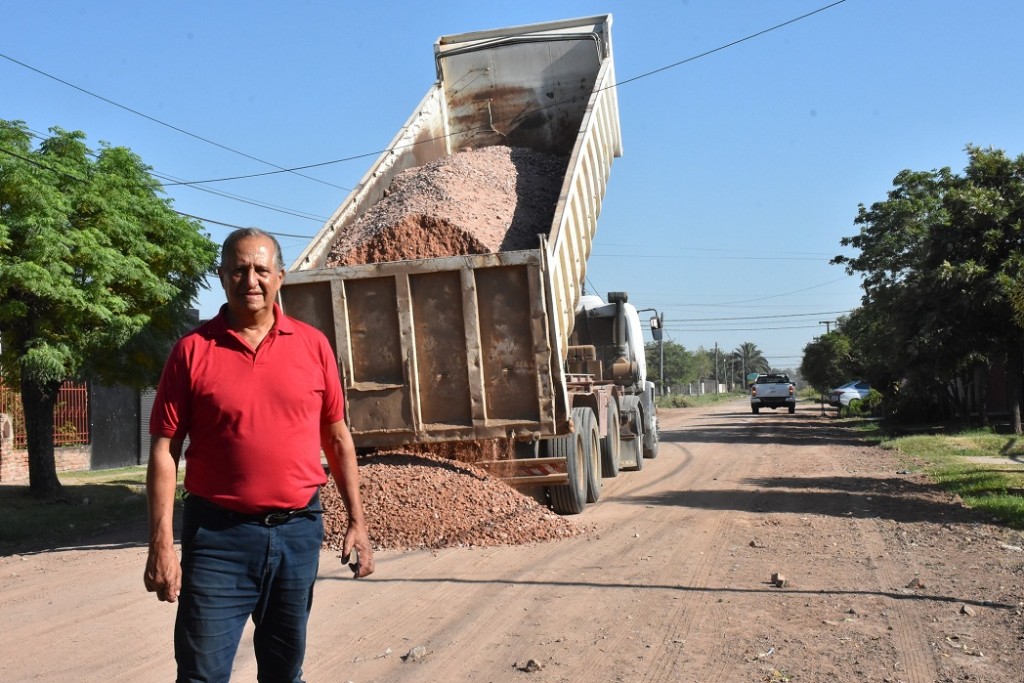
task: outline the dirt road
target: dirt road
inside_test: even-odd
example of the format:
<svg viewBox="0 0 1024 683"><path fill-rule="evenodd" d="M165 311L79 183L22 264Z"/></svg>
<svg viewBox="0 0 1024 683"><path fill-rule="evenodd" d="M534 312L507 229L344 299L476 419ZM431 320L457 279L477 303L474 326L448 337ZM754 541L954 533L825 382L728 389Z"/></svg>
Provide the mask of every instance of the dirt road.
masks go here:
<svg viewBox="0 0 1024 683"><path fill-rule="evenodd" d="M593 530L584 537L529 546L379 553L377 574L356 583L329 552L323 556L305 675L309 682L528 681L532 683L609 681L688 682L802 681L1017 682L1024 680L1024 539L1020 533L989 525L929 486L892 453L861 446L833 420L810 406L752 416L743 401L707 409L663 412L661 453L641 470L605 480L603 499L577 518ZM143 591L144 530L115 544L0 557L0 681L172 681L171 633L174 610ZM248 636L239 653L234 681L256 680ZM772 584L772 573L782 573L785 585Z"/></svg>

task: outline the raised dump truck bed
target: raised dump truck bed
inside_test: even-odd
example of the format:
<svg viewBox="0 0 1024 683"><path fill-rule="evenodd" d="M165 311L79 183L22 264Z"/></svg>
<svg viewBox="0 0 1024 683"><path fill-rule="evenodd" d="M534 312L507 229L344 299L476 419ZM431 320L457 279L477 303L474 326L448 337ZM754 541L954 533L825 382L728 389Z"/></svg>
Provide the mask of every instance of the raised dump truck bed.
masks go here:
<svg viewBox="0 0 1024 683"><path fill-rule="evenodd" d="M359 445L374 447L459 440L482 440L502 437L541 438L570 432L570 381L565 370L570 335L612 161L621 151L609 15L440 37L434 47L438 79L388 147L290 268L280 295L285 312L324 330L336 351L346 393L350 427ZM326 268L331 243L383 197L393 178L402 171L466 149L497 145L521 147L569 158L551 226L537 226L538 246L527 250Z"/></svg>

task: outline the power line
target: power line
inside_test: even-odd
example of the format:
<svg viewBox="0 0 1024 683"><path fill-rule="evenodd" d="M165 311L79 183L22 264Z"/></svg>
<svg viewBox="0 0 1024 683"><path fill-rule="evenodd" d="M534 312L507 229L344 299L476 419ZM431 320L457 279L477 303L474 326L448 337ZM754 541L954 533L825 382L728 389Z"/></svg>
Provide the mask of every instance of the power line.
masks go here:
<svg viewBox="0 0 1024 683"><path fill-rule="evenodd" d="M279 206L258 200L219 190L192 185L191 189L226 198L243 203L292 216L322 223L328 218L302 211ZM169 175L161 173L151 169L149 174L162 180L169 179L173 181L180 180ZM41 141L47 139L45 135L32 129L27 128L32 137ZM91 150L86 153L94 159L99 156Z"/></svg>
<svg viewBox="0 0 1024 683"><path fill-rule="evenodd" d="M63 176L78 182L87 182L86 180L74 174L49 166L38 161L2 147L0 147L0 152L4 153L19 159L37 167ZM246 228L252 226L244 226L215 220L184 212L168 207L170 211L178 215L208 223L233 228ZM310 236L273 232L267 229L265 232L276 236L309 239Z"/></svg>
<svg viewBox="0 0 1024 683"><path fill-rule="evenodd" d="M837 0L837 1L802 15L754 33L726 44L651 71L646 72L619 82L616 87L651 76L658 73L681 66L748 41L800 21L844 3L847 0Z"/></svg>
<svg viewBox="0 0 1024 683"><path fill-rule="evenodd" d="M738 327L710 328L683 326L681 327L670 324L666 324L665 329L667 331L692 333L697 332L703 333L708 332L727 332L752 331L756 332L763 331L793 330L802 329L818 329L819 326L815 325L808 326L804 325L775 327Z"/></svg>
<svg viewBox="0 0 1024 683"><path fill-rule="evenodd" d="M200 181L184 181L156 173L151 174L165 182L164 187L177 185L188 186L266 209L309 220L320 221L325 219L254 200L198 187L203 184L264 176L287 172L309 180L347 191L351 189L300 173L298 171L380 155L384 149L328 161L287 168L241 151L173 125L79 86L0 52L0 57L29 70L118 108L203 142L275 168L276 171ZM828 5L721 46L614 84L608 87L618 87L694 61L782 28L842 4L846 0L839 0ZM790 257L719 257L727 259L750 260L818 260L814 258ZM205 222L230 227L245 227L173 210L177 214ZM307 239L306 236L271 233L278 235ZM658 254L658 256L641 256L641 258L669 258ZM539 109L545 109L558 105L552 104Z"/></svg>
<svg viewBox="0 0 1024 683"><path fill-rule="evenodd" d="M654 259L693 259L708 260L709 258L725 260L770 261L819 261L834 258L835 254L817 257L783 256L715 256L711 257L703 256L693 256L666 254L595 254L591 254L591 258L631 258Z"/></svg>
<svg viewBox="0 0 1024 683"><path fill-rule="evenodd" d="M784 293L753 299L730 302L722 305L740 304L756 302L779 297L787 296L830 284L842 281L847 280L849 276L844 276L844 277L822 283L804 288Z"/></svg>
<svg viewBox="0 0 1024 683"><path fill-rule="evenodd" d="M291 173L347 191L352 190L296 172L304 170L380 155L389 149L399 149L432 142L450 137L451 133L393 148L388 148L327 161L286 168L221 144L172 125L85 89L4 54L0 52L0 57L90 96L164 126L204 142L270 166L279 170L203 180L173 182L168 185L196 185L260 177L282 173ZM607 86L605 89L616 88L686 64L791 25L844 3L847 0L838 0L827 5L707 51ZM553 103L527 112L518 114L518 118L558 106L562 103ZM494 122L480 128L490 129Z"/></svg>
<svg viewBox="0 0 1024 683"><path fill-rule="evenodd" d="M668 302L658 302L657 298L664 295L658 294L651 294L644 292L638 292L639 295L646 295L646 300L651 300L665 308L745 308L751 308L742 304L752 303L774 298L779 298L808 291L849 279L850 275L842 278L828 281L797 290L763 297L757 299L717 303L690 303ZM794 305L787 305L784 307L788 310L801 307ZM795 314L796 315L819 315L816 313ZM850 311L842 311L835 314L847 313ZM831 315L831 313L820 313L820 315ZM758 307L759 311L764 307ZM674 294L668 296L678 296Z"/></svg>
<svg viewBox="0 0 1024 683"><path fill-rule="evenodd" d="M0 57L32 71L111 105L198 140L233 153L278 169L278 172L287 172L329 186L346 191L351 191L351 189L296 172L299 169L290 169L241 151L173 125L93 92L32 66L0 52Z"/></svg>
<svg viewBox="0 0 1024 683"><path fill-rule="evenodd" d="M818 9L710 50L608 86L603 89L612 89L665 71L713 54L792 24L844 3L847 0L839 0ZM379 156L389 149L401 149L445 139L455 134L449 133L409 144L320 163L294 167L294 170L303 170L319 166L345 162L369 156ZM503 121L506 123L559 106L562 103L553 103L517 114L514 118ZM264 173L198 181L195 183L207 183L250 178L274 174L282 171ZM491 122L484 126L480 126L480 130L491 130L495 122Z"/></svg>
<svg viewBox="0 0 1024 683"><path fill-rule="evenodd" d="M745 253L750 253L752 249L713 248L703 247L677 247L678 250L685 251L716 252ZM785 251L776 253L781 254L811 256L821 256L829 258L835 257L833 252L796 252ZM594 241L594 247L635 247L635 244L607 242L601 241ZM763 253L763 250L758 250L759 253Z"/></svg>
<svg viewBox="0 0 1024 683"><path fill-rule="evenodd" d="M318 216L304 212L279 206L227 192L221 191L199 186L186 186L192 189L204 192L261 208L303 219L321 223L325 222L327 218L322 216ZM172 177L155 172L151 172L152 175L163 180L167 179L178 180Z"/></svg>
<svg viewBox="0 0 1024 683"><path fill-rule="evenodd" d="M673 322L708 322L731 321L791 318L802 317L815 317L821 315L838 315L851 313L848 309L847 311L835 311L815 313L787 314L736 317L714 318L688 319L673 319Z"/></svg>

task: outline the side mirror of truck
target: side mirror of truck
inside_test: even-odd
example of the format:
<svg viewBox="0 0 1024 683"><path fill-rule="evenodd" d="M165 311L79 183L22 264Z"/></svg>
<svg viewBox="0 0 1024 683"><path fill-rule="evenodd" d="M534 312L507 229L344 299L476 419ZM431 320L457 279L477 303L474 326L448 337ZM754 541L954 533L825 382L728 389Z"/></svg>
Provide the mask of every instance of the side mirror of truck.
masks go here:
<svg viewBox="0 0 1024 683"><path fill-rule="evenodd" d="M652 337L655 341L660 341L663 336L663 321L662 316L655 316L650 318L650 326Z"/></svg>

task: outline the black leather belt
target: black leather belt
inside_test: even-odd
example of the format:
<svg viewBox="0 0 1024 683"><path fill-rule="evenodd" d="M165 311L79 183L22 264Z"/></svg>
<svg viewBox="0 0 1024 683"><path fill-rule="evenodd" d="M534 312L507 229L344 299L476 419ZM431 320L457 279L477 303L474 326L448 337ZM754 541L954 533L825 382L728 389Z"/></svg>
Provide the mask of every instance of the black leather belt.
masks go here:
<svg viewBox="0 0 1024 683"><path fill-rule="evenodd" d="M271 527L286 523L296 517L302 516L311 519L315 519L316 514L322 513L322 510L311 510L308 505L306 507L298 509L282 511L272 512L261 516L257 516L257 520L264 526Z"/></svg>
<svg viewBox="0 0 1024 683"><path fill-rule="evenodd" d="M255 522L267 527L272 527L284 524L297 517L304 517L310 519L315 519L317 515L322 514L323 509L311 507L318 501L319 490L317 491L306 506L297 509L277 510L251 514L233 511L194 494L186 494L187 500L194 500L202 504L207 510L218 513L235 522Z"/></svg>

